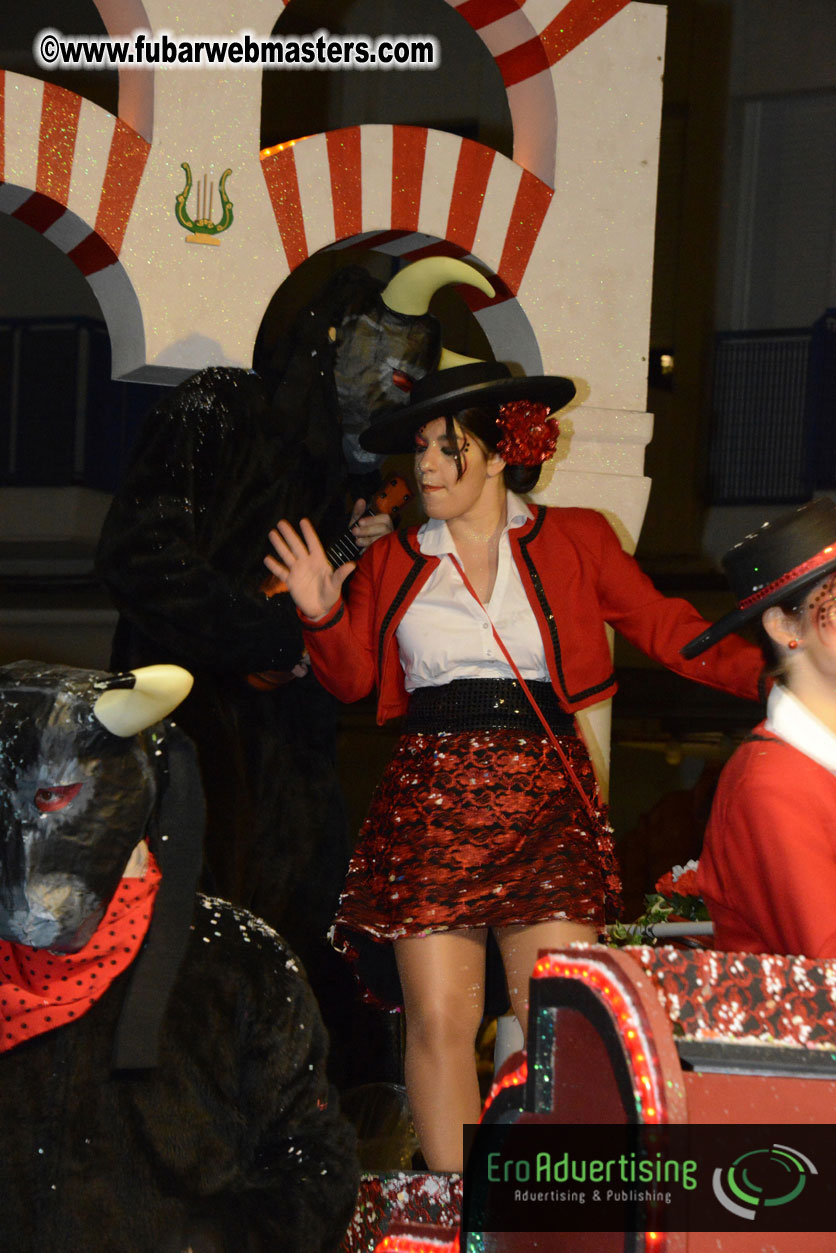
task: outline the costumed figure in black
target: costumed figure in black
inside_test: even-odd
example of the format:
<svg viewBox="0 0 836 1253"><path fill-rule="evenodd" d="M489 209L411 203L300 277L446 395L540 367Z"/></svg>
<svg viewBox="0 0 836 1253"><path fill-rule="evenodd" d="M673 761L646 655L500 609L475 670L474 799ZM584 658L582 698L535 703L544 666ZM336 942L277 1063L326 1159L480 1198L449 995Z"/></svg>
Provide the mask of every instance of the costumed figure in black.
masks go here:
<svg viewBox="0 0 836 1253"><path fill-rule="evenodd" d="M406 729L373 799L355 851L334 930L334 943L353 960L370 993L406 1008L406 1088L426 1162L437 1171L462 1168L462 1123L477 1121L480 1107L473 1043L484 1008L486 944L491 931L500 949L513 1011L526 1030L528 983L539 949L596 939L600 927L617 915L619 887L609 827L586 748L578 735L573 713L612 695L616 686L605 628L608 622L649 655L682 674L756 700L762 664L758 649L730 636L704 664L683 662L678 650L705 622L687 602L662 597L623 548L603 514L590 509L546 508L524 500L555 447L558 425L547 416L573 398L574 384L561 376L516 377L500 362L470 362L428 374L415 385L408 407L378 414L360 440L371 451L412 452L426 524L382 538L360 557L344 599L341 588L352 566L332 568L309 521L298 531L283 520L271 537L277 556L267 566L286 581L303 617L306 643L316 675L341 701L360 699L377 686L379 722L406 713Z"/></svg>
<svg viewBox="0 0 836 1253"><path fill-rule="evenodd" d="M0 669L0 1116L5 1133L0 1168L0 1245L5 1253L126 1253L275 1253L326 1253L338 1249L353 1208L359 1176L353 1131L339 1112L325 1073L327 1038L313 995L289 947L261 920L220 900L194 894L201 863L203 803L194 747L166 717L190 688L189 674L167 664L118 675L35 662L18 662Z"/></svg>
<svg viewBox="0 0 836 1253"><path fill-rule="evenodd" d="M300 625L290 596L262 594L264 538L278 516L311 517L326 539L337 536L345 526L347 484L358 481L365 492L382 458L361 450L356 437L373 409L406 402L410 384L439 362L441 327L427 311L430 295L445 282L470 282L491 290L480 274L462 262L433 257L405 268L385 287L358 266L341 269L277 344L262 374L223 367L204 369L179 386L149 415L101 534L96 567L120 614L111 665L116 669L162 661L183 665L194 674L196 684L177 717L197 746L207 801L206 886L260 915L288 937L318 987L317 965L347 862L347 830L335 763L336 702L306 670ZM389 519L368 518L352 527L361 548L390 526Z"/></svg>

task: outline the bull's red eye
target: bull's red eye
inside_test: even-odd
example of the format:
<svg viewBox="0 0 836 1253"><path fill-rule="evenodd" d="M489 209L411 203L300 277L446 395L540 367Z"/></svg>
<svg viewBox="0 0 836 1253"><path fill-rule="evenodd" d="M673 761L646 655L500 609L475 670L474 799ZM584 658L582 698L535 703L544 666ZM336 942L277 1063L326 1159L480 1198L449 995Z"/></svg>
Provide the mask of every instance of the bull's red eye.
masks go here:
<svg viewBox="0 0 836 1253"><path fill-rule="evenodd" d="M35 795L34 802L37 809L43 813L52 812L63 808L70 804L82 787L82 782L43 788L38 789Z"/></svg>
<svg viewBox="0 0 836 1253"><path fill-rule="evenodd" d="M413 386L413 380L401 370L395 369L392 375L392 380L395 386L407 393L411 393Z"/></svg>

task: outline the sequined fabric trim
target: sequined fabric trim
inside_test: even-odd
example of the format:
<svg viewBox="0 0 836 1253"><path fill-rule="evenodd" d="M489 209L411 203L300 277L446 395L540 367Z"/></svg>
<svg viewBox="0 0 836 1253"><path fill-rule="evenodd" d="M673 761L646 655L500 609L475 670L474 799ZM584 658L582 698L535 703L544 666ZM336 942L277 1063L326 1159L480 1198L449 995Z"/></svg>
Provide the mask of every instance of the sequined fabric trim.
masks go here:
<svg viewBox="0 0 836 1253"><path fill-rule="evenodd" d="M580 920L598 926L618 916L620 887L611 834L585 746L577 737L561 737L561 745L599 813L593 824L555 751L545 737L501 729L403 736L376 791L353 857L332 935L332 943L351 960L362 986L379 1002L397 1003L388 990L391 946L373 942L461 927L498 927L558 919Z"/></svg>
<svg viewBox="0 0 836 1253"><path fill-rule="evenodd" d="M540 737L542 726L536 712L518 682L512 678L490 679L469 678L456 680L440 686L419 687L410 695L405 727L406 733L435 733L485 729L512 728ZM557 736L573 736L576 732L574 717L561 708L551 683L531 680L528 686L541 712Z"/></svg>
<svg viewBox="0 0 836 1253"><path fill-rule="evenodd" d="M759 589L739 602L739 609L744 610L759 603L764 599L782 588L794 583L808 574L816 571L827 564L836 562L836 546L830 545L813 557Z"/></svg>
<svg viewBox="0 0 836 1253"><path fill-rule="evenodd" d="M642 966L678 1033L686 1039L749 1042L835 1051L836 1047L836 961L783 955L683 950L661 945L657 948L629 947L622 950Z"/></svg>

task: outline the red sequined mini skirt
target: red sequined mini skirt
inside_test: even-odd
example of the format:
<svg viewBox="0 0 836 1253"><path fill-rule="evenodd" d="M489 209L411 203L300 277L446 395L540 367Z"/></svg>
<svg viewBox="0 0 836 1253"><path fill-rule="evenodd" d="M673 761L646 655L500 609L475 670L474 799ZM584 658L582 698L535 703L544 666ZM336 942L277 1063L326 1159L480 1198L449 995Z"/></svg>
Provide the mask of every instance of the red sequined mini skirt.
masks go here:
<svg viewBox="0 0 836 1253"><path fill-rule="evenodd" d="M403 735L376 791L361 831L331 934L332 943L352 962L367 999L384 1004L399 1004L399 989L389 940L447 929L477 927L495 928L560 919L603 925L617 918L621 887L611 837L586 748L578 736L561 736L559 742L599 817L594 823L554 748L542 732L500 729L408 734Z"/></svg>

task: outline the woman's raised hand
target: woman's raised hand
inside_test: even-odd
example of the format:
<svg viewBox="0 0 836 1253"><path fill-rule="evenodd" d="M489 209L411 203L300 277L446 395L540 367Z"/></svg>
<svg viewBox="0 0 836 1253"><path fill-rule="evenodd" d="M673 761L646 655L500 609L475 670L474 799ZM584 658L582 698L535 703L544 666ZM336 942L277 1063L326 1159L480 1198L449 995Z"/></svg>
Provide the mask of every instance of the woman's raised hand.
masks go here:
<svg viewBox="0 0 836 1253"><path fill-rule="evenodd" d="M314 619L322 617L338 602L342 584L357 564L349 561L335 569L331 566L324 549L310 521L303 518L300 523L301 536L286 520L281 520L269 534L269 540L278 557L266 556L263 563L285 583L296 605L305 616Z"/></svg>

